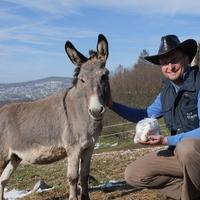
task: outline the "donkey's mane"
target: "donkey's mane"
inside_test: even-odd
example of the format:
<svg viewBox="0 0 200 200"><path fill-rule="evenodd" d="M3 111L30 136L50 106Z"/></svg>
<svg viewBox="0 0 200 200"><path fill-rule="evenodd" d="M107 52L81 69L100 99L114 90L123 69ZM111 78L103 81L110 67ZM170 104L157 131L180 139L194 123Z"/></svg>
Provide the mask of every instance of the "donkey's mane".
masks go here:
<svg viewBox="0 0 200 200"><path fill-rule="evenodd" d="M89 50L89 55L90 57L89 58L90 60L94 58L97 58L97 54L98 55L96 51L92 50Z"/></svg>
<svg viewBox="0 0 200 200"><path fill-rule="evenodd" d="M78 80L78 76L80 72L80 68L82 67L79 66L75 68L73 77L73 81L72 82L73 86L76 86ZM91 59L97 58L98 55L96 51L92 50L89 50L89 59L87 60L93 60Z"/></svg>
<svg viewBox="0 0 200 200"><path fill-rule="evenodd" d="M74 71L74 75L73 78L74 78L72 82L72 85L75 86L76 86L78 79L78 75L80 72L80 66L76 67Z"/></svg>

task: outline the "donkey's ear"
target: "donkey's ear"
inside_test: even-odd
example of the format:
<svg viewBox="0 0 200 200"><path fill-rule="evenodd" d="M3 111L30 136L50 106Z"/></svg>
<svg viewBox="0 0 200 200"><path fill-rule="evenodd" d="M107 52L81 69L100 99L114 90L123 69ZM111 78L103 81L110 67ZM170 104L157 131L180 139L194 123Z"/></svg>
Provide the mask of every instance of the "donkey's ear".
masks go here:
<svg viewBox="0 0 200 200"><path fill-rule="evenodd" d="M98 39L97 45L97 49L98 55L104 59L106 61L107 58L109 53L108 44L107 40L103 34L99 34Z"/></svg>
<svg viewBox="0 0 200 200"><path fill-rule="evenodd" d="M65 50L68 56L74 65L75 64L77 66L81 66L81 64L87 61L87 58L78 51L73 45L70 41L67 41L65 45Z"/></svg>

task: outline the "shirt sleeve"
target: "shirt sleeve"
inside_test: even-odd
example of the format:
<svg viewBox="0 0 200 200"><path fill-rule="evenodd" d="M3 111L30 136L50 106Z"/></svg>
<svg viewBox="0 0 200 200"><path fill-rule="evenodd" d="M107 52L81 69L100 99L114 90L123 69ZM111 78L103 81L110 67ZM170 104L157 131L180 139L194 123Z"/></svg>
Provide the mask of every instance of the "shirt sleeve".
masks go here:
<svg viewBox="0 0 200 200"><path fill-rule="evenodd" d="M113 103L112 110L119 115L125 119L132 122L136 123L141 120L148 117L147 112L147 110L145 109L141 109L133 108L114 102Z"/></svg>
<svg viewBox="0 0 200 200"><path fill-rule="evenodd" d="M136 123L141 120L148 117L157 118L161 117L162 115L162 108L161 106L160 93L156 98L152 104L145 109L132 108L115 102L113 102L112 110L118 114L122 117L129 121Z"/></svg>
<svg viewBox="0 0 200 200"><path fill-rule="evenodd" d="M157 118L159 118L163 116L162 108L161 99L161 94L159 93L152 104L151 105L147 107L147 113L148 117Z"/></svg>
<svg viewBox="0 0 200 200"><path fill-rule="evenodd" d="M186 132L181 133L173 136L169 136L167 137L167 141L169 146L176 146L177 144L178 143L183 140L189 138L193 138L200 139L200 127L198 128L197 128L193 130ZM199 122L200 120L200 92L199 90L198 97L198 103L197 101L198 112Z"/></svg>

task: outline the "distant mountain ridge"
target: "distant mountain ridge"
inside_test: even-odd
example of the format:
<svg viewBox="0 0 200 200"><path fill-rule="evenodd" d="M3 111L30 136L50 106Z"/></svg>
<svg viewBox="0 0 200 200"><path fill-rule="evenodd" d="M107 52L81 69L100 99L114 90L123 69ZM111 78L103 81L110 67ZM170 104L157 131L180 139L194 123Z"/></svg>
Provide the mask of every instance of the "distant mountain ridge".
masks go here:
<svg viewBox="0 0 200 200"><path fill-rule="evenodd" d="M62 77L48 77L46 78L32 81L16 83L0 84L0 102L4 102L23 101L29 101L42 98L46 96L48 96L58 91L71 86L72 82L72 78Z"/></svg>

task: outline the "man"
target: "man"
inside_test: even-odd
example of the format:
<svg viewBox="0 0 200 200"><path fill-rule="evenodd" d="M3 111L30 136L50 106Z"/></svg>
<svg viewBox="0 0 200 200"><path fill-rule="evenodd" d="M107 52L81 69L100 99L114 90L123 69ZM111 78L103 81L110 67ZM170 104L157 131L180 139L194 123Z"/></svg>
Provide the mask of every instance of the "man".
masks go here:
<svg viewBox="0 0 200 200"><path fill-rule="evenodd" d="M153 189L161 192L165 195L166 199L187 200L200 199L200 91L200 73L198 67L190 67L190 64L196 54L197 48L197 44L195 40L189 39L181 43L176 35L167 35L162 37L160 47L157 55L149 56L145 57L146 60L152 63L159 65L166 80L160 92L153 103L145 109L130 108L124 105L114 102L110 99L109 107L118 114L130 121L137 123L136 122L147 117L159 118L164 117L166 125L170 131L169 136L158 135L156 136L149 136L148 141L144 143L152 145L159 144L168 145L169 147L165 150L154 153L150 153L130 164L125 171L125 179L132 186L137 187Z"/></svg>

